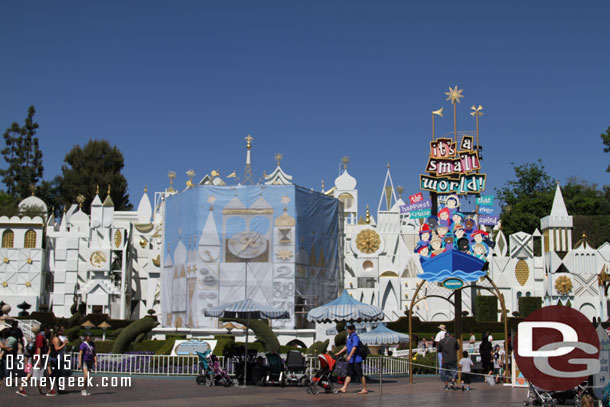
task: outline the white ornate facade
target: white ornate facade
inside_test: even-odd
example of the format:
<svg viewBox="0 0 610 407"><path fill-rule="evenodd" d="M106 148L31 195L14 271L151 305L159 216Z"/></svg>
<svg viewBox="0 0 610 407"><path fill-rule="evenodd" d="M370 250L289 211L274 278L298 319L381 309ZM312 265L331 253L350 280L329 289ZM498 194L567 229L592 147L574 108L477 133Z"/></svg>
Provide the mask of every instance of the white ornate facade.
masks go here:
<svg viewBox="0 0 610 407"><path fill-rule="evenodd" d="M592 248L584 238L573 246L572 239L572 218L567 212L559 186L557 186L551 214L541 220L541 232L537 230L532 235L520 232L506 238L501 230L494 230L496 245L487 258L490 263L489 275L504 296L507 310L511 313L519 310L518 301L521 296L543 297L543 304L558 304L569 305L589 317L599 317L605 320L608 316L607 300L598 283L598 276L610 269L610 243L606 243L597 249ZM356 180L345 170L335 181L334 187L328 191L344 203L345 223L345 263L344 286L358 300L382 307L388 320L395 320L405 315L417 286L422 280L416 277L422 271L419 256L413 252L418 240L419 221L400 214L400 206L404 204L400 196L396 196L391 174L388 168L376 214L370 214L368 207L365 216L358 215ZM443 299L431 297L419 302L413 314L424 320L449 320L453 318L453 306ZM463 310L473 313L473 300L469 289L463 291ZM535 239L542 248L542 253L534 253ZM488 291L482 290L480 295L490 295Z"/></svg>

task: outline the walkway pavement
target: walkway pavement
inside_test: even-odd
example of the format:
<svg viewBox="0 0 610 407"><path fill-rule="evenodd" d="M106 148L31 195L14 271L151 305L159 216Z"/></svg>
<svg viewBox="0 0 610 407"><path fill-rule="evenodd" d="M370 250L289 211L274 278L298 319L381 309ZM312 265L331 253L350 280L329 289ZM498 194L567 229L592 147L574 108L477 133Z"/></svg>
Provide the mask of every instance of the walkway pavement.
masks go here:
<svg viewBox="0 0 610 407"><path fill-rule="evenodd" d="M171 377L161 378L143 377L132 377L132 388L100 388L102 377L96 377L93 382L99 386L91 390L92 396L82 397L79 389L69 389L68 393L52 397L39 396L37 389L27 389L29 397L22 397L16 394L14 389L0 387L0 406L7 407L71 405L131 407L136 406L158 407L245 406L287 406L294 407L315 405L316 407L357 406L429 406L448 405L452 407L471 406L477 404L499 406L520 406L526 395L526 389L507 387L501 385L491 386L481 382L473 384L473 390L469 392L455 391L444 391L441 383L432 377L416 377L414 385L408 384L408 378L388 378L383 380L383 393L380 398L378 381L371 380L369 385L370 393L366 395L355 394L361 386L351 385L347 394L325 394L313 395L307 394L305 388L290 387L284 388L250 386L246 388L236 387L231 388L198 386L193 378Z"/></svg>

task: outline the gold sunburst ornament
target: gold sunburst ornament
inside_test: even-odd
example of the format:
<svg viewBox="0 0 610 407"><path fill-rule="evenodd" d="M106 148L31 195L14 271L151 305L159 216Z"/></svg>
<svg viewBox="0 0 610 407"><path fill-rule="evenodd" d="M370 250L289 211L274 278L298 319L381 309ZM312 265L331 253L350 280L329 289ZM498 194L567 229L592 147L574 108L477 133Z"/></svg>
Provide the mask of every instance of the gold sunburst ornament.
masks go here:
<svg viewBox="0 0 610 407"><path fill-rule="evenodd" d="M356 245L358 249L363 253L370 254L376 252L380 247L381 240L379 235L374 231L370 229L366 229L357 234L356 240Z"/></svg>
<svg viewBox="0 0 610 407"><path fill-rule="evenodd" d="M566 295L572 290L572 286L573 286L572 282L570 278L566 276L560 276L555 280L555 284L554 285L556 290L559 294Z"/></svg>
<svg viewBox="0 0 610 407"><path fill-rule="evenodd" d="M452 104L459 103L460 103L460 99L464 97L462 94L463 90L458 88L457 84L453 90L450 86L449 91L444 93L448 96L446 100L451 102Z"/></svg>

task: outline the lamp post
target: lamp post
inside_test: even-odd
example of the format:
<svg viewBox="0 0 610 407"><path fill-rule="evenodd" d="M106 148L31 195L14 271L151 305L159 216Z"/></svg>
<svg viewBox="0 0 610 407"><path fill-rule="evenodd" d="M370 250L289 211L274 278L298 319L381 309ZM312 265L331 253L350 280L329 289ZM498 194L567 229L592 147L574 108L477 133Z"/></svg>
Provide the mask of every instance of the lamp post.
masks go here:
<svg viewBox="0 0 610 407"><path fill-rule="evenodd" d="M106 334L106 330L112 326L108 323L109 322L104 321L102 323L98 325L98 328L101 328L103 332L103 336L102 340L104 341L106 340L105 336Z"/></svg>

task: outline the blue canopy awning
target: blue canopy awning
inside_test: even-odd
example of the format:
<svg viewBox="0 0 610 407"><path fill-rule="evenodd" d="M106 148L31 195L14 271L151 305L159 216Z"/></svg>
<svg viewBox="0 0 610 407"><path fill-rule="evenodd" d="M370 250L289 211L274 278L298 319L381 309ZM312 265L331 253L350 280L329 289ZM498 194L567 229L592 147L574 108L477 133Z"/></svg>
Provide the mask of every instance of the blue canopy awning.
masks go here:
<svg viewBox="0 0 610 407"><path fill-rule="evenodd" d="M341 296L327 304L310 310L307 316L308 321L315 322L365 321L372 321L383 320L384 314L380 308L360 302L355 299L349 294L347 290L344 290Z"/></svg>
<svg viewBox="0 0 610 407"><path fill-rule="evenodd" d="M365 332L358 335L362 342L368 345L384 345L401 343L405 343L409 341L409 335L401 333L391 330L384 325L386 324L379 324L376 328L368 332Z"/></svg>

